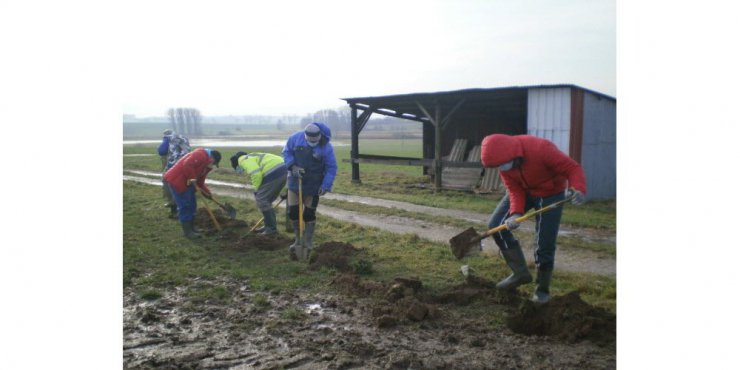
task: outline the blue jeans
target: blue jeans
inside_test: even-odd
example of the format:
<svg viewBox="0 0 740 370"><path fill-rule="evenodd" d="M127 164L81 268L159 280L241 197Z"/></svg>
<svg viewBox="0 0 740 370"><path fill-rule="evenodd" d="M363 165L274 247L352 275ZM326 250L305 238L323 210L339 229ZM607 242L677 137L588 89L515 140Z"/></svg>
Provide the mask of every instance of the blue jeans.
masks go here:
<svg viewBox="0 0 740 370"><path fill-rule="evenodd" d="M194 186L188 186L185 192L179 193L169 184L168 185L177 205L178 215L180 222L189 222L194 220L197 209L195 190Z"/></svg>
<svg viewBox="0 0 740 370"><path fill-rule="evenodd" d="M556 243L562 212L562 207L558 207L554 209L536 216L535 233L535 243L534 258L538 269L544 271L548 271L553 269L556 249ZM491 215L488 223L489 229L503 224L508 216L510 205L509 195L508 192L501 200ZM566 193L562 192L548 197L539 197L527 196L525 204L525 212L533 208L537 210L564 199ZM519 241L514 236L512 232L508 230L504 230L492 236L498 247L503 250L511 248L520 247Z"/></svg>

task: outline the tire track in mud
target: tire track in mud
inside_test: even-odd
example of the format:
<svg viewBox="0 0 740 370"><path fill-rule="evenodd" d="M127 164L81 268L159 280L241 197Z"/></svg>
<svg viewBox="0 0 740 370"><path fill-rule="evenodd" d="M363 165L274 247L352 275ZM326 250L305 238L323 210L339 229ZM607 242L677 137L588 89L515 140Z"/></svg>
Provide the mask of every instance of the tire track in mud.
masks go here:
<svg viewBox="0 0 740 370"><path fill-rule="evenodd" d="M414 234L422 238L436 242L447 243L449 239L462 231L458 228L400 216L388 216L368 214L322 205L317 209L317 213L342 221L355 223L367 227L372 227L398 234ZM585 250L575 252L559 249L556 261L556 268L568 271L588 273L616 277L616 258ZM248 185L212 180L205 181L216 194L254 201L252 192L253 188ZM161 186L161 174L152 172L127 170L123 177L123 181L134 181L150 185ZM482 244L482 251L487 254L498 256L498 250L491 238L486 238ZM339 200L360 199L370 200L375 198L357 197L330 193L326 198ZM560 235L579 236L580 233L568 228L561 228ZM463 212L458 210L443 210L432 207L418 206L445 212L444 216L452 216L454 212ZM527 255L532 256L534 252L530 243L524 243L523 249ZM533 231L533 227L526 224L519 228L528 232ZM408 211L417 211L421 208L416 208ZM390 201L397 204L407 203ZM284 204L280 204L280 208L285 208ZM366 204L381 205L373 203Z"/></svg>

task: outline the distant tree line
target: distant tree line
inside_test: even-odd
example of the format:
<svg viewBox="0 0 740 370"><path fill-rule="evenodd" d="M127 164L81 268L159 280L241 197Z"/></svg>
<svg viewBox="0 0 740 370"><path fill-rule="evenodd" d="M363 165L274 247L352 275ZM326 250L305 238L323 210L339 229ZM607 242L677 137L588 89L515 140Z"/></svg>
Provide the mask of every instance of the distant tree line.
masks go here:
<svg viewBox="0 0 740 370"><path fill-rule="evenodd" d="M333 132L346 131L351 131L351 110L347 107L342 107L335 110L329 109L319 110L314 113L308 114L301 119L300 124L301 129L311 122L321 122L327 125ZM401 119L393 117L379 115L375 114L376 118L371 118L363 130L374 131L401 131L412 130L417 127L420 131L421 124L413 121ZM278 123L278 129L280 129L280 123Z"/></svg>
<svg viewBox="0 0 740 370"><path fill-rule="evenodd" d="M178 133L193 136L199 136L203 134L202 123L203 118L199 110L194 108L170 108L167 112L168 117L173 130Z"/></svg>

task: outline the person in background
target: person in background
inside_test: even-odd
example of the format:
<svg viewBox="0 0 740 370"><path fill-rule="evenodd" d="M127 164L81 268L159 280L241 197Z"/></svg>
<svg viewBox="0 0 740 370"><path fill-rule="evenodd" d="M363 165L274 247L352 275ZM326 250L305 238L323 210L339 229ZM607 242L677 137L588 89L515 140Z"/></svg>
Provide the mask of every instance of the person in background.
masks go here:
<svg viewBox="0 0 740 370"><path fill-rule="evenodd" d="M511 231L519 227L517 219L530 209L537 210L564 199L566 188L570 187L573 197L572 203L579 205L585 202L586 184L584 171L579 164L561 151L551 141L528 135L511 136L500 134L492 134L482 140L481 161L484 167L498 167L501 178L506 187L507 193L500 201L491 216L488 225L491 228L504 224L509 228L493 235L494 240L500 249L505 260L513 273L496 285L499 289L512 290L521 285L532 281L520 244ZM562 212L562 206L536 216L534 257L537 268L536 288L531 300L539 304L549 302L549 288L554 266L556 243Z"/></svg>
<svg viewBox="0 0 740 370"><path fill-rule="evenodd" d="M204 197L211 199L211 190L205 185L205 180L209 172L215 167L217 167L221 159L221 155L219 151L203 148L198 148L187 154L165 173L164 178L174 198L177 205L178 217L182 227L185 237L192 238L202 236L194 227L194 220L197 208L196 197L196 187L201 189Z"/></svg>
<svg viewBox="0 0 740 370"><path fill-rule="evenodd" d="M173 166L181 158L191 151L189 140L184 136L177 134L170 129L168 129L163 132L163 138L158 148L158 153L162 163L162 170L163 174ZM170 208L170 217L173 218L177 217L177 205L163 177L163 195L167 202L165 206Z"/></svg>
<svg viewBox="0 0 740 370"><path fill-rule="evenodd" d="M307 258L311 250L315 227L316 211L320 197L331 191L337 170L336 158L331 143L331 131L324 123L314 122L306 126L303 131L298 131L289 137L282 153L288 173L288 212L296 237L295 242L289 247L290 257L294 260L298 259L297 248L301 246L301 258ZM299 206L304 207L303 218L305 225L304 235L300 236L299 219ZM298 178L302 179L303 205L298 204Z"/></svg>
<svg viewBox="0 0 740 370"><path fill-rule="evenodd" d="M230 158L231 166L237 173L241 174L246 173L250 178L254 191L254 195L257 205L264 217L264 227L256 231L263 235L272 235L277 234L277 224L276 215L274 210L272 204L285 186L287 179L287 170L282 157L268 153L248 153L240 151Z"/></svg>

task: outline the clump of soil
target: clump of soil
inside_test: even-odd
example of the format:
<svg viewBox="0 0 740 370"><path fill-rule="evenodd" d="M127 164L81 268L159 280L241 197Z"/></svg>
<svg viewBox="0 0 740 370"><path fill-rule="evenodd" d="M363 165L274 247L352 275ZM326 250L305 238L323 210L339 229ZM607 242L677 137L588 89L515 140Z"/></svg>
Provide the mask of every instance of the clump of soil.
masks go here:
<svg viewBox="0 0 740 370"><path fill-rule="evenodd" d="M543 335L552 336L568 342L573 342L584 339L588 339L600 344L606 344L614 342L616 337L616 316L604 309L592 306L582 300L578 292L572 292L566 295L552 298L549 303L539 306L527 300L519 307L518 311L509 317L506 325L515 332L527 335Z"/></svg>
<svg viewBox="0 0 740 370"><path fill-rule="evenodd" d="M293 240L284 236L279 234L270 236L265 236L257 234L243 234L237 239L233 245L233 248L243 250L254 248L261 250L270 251L280 250L285 249L287 257L288 247L292 242Z"/></svg>
<svg viewBox="0 0 740 370"><path fill-rule="evenodd" d="M355 295L366 297L371 295L381 298L372 302L368 308L376 326L380 328L393 327L411 321L419 321L435 319L439 317L440 313L436 305L424 302L417 297L422 288L422 283L418 278L398 277L390 282L384 283L362 280L358 276L350 274L344 274L337 276L331 283L340 289Z"/></svg>
<svg viewBox="0 0 740 370"><path fill-rule="evenodd" d="M352 295L363 297L381 294L386 291L386 287L381 283L373 281L360 279L357 275L347 273L338 275L331 281L330 285L332 285L339 290Z"/></svg>
<svg viewBox="0 0 740 370"><path fill-rule="evenodd" d="M332 241L330 241L315 247L309 259L309 269L314 270L318 270L323 267L332 268L342 272L347 272L352 271L352 267L349 262L361 251L352 245L347 243Z"/></svg>

